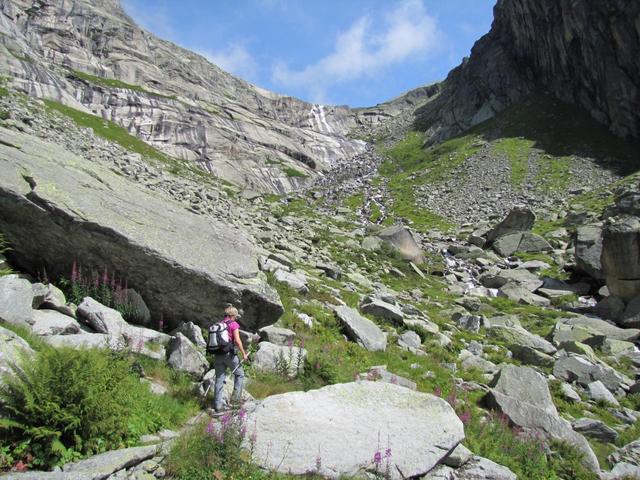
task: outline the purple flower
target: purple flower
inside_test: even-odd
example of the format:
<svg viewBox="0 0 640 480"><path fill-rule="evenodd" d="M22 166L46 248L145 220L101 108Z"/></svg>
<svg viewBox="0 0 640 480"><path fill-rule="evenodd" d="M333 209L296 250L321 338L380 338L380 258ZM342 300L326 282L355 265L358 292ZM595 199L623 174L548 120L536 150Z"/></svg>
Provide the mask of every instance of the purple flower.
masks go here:
<svg viewBox="0 0 640 480"><path fill-rule="evenodd" d="M291 338L290 337L287 341L287 345L288 347L292 347L293 345L293 339Z"/></svg>
<svg viewBox="0 0 640 480"><path fill-rule="evenodd" d="M438 397L441 397L442 393L442 389L439 387L435 387L434 391L434 395Z"/></svg>
<svg viewBox="0 0 640 480"><path fill-rule="evenodd" d="M318 455L315 460L316 471L318 472L321 470L322 462L321 457L322 456Z"/></svg>
<svg viewBox="0 0 640 480"><path fill-rule="evenodd" d="M467 425L469 422L471 418L471 412L467 410L459 415L459 417L461 421L464 425Z"/></svg>
<svg viewBox="0 0 640 480"><path fill-rule="evenodd" d="M79 277L78 273L77 264L75 260L74 260L72 264L71 276L71 280L72 284L74 284L79 282Z"/></svg>
<svg viewBox="0 0 640 480"><path fill-rule="evenodd" d="M387 448L385 451L385 458L390 458L392 456L391 449L392 448Z"/></svg>
<svg viewBox="0 0 640 480"><path fill-rule="evenodd" d="M380 465L382 461L382 455L380 451L376 451L373 458L373 462L377 465Z"/></svg>
<svg viewBox="0 0 640 480"><path fill-rule="evenodd" d="M245 409L244 408L240 408L240 409L238 412L238 419L242 422L244 421L247 415L247 413Z"/></svg>
<svg viewBox="0 0 640 480"><path fill-rule="evenodd" d="M213 421L210 421L207 426L206 428L206 432L208 435L212 435L214 433L214 429L215 430Z"/></svg>

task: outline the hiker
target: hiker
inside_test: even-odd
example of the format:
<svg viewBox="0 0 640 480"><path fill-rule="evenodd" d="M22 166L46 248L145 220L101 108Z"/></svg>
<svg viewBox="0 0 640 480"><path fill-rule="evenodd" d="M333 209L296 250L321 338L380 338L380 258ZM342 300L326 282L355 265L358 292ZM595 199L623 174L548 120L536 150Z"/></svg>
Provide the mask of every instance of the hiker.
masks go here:
<svg viewBox="0 0 640 480"><path fill-rule="evenodd" d="M238 311L234 306L229 306L224 310L225 316L223 321L226 325L231 343L231 346L228 352L217 353L214 355L215 385L214 409L216 413L222 412L224 399L222 392L225 381L227 367L234 373L234 385L231 403L239 403L242 397L242 390L244 377L244 373L238 357L236 353L236 347L241 353L243 360L247 360L248 356L243 346L240 336L240 326L236 320L240 317Z"/></svg>

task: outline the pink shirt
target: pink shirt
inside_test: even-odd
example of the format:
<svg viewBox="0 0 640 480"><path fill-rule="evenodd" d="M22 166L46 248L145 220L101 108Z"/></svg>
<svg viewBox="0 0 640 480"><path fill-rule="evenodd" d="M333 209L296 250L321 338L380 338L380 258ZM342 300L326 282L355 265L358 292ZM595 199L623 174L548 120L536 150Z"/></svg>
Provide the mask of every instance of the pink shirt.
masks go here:
<svg viewBox="0 0 640 480"><path fill-rule="evenodd" d="M224 317L223 321L227 324L227 327L231 341L233 342L234 340L234 333L235 331L240 329L240 326L237 321L234 320L230 317Z"/></svg>

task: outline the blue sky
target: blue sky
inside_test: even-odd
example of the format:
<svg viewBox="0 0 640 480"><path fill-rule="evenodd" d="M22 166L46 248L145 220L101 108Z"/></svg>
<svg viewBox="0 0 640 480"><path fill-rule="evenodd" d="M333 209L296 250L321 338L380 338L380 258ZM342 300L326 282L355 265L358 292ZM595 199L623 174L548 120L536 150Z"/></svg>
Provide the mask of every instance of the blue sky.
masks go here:
<svg viewBox="0 0 640 480"><path fill-rule="evenodd" d="M263 88L313 102L332 104L345 104L353 107L371 106L390 99L410 89L440 80L468 54L474 42L490 29L494 0L164 0L122 0L125 9L139 25L159 36L203 55L222 68Z"/></svg>

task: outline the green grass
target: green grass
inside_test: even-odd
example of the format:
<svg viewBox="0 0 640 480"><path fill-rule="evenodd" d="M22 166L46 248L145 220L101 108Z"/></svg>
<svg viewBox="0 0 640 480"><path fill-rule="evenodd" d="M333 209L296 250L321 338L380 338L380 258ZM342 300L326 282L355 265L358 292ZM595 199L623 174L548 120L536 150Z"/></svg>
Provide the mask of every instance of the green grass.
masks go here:
<svg viewBox="0 0 640 480"><path fill-rule="evenodd" d="M354 211L360 208L364 205L364 193L358 193L350 196L344 199L342 203L345 207L350 209Z"/></svg>
<svg viewBox="0 0 640 480"><path fill-rule="evenodd" d="M83 80L93 84L109 88L127 89L153 96L173 100L178 98L174 95L166 95L150 91L139 85L126 83L117 79L112 79L101 77L75 70L70 70L69 77Z"/></svg>
<svg viewBox="0 0 640 480"><path fill-rule="evenodd" d="M115 143L132 152L138 153L147 158L155 160L168 167L170 172L179 175L183 175L189 173L202 177L209 177L207 173L193 166L169 156L163 153L136 137L132 135L124 128L113 122L94 115L83 112L49 99L44 99L45 106L51 111L60 113L70 118L80 127L91 128L96 135L109 141Z"/></svg>
<svg viewBox="0 0 640 480"><path fill-rule="evenodd" d="M283 169L283 171L287 177L300 177L305 178L309 176L307 174L289 166L288 166Z"/></svg>
<svg viewBox="0 0 640 480"><path fill-rule="evenodd" d="M506 157L509 162L511 171L510 174L510 180L512 185L517 188L522 188L529 171L529 158L533 141L522 138L503 138L493 143L492 147L493 151Z"/></svg>

